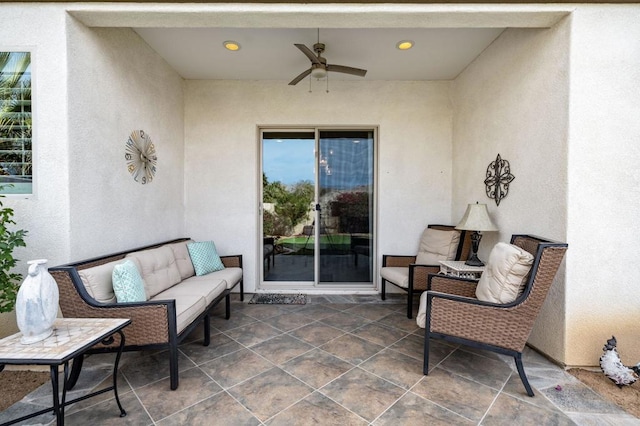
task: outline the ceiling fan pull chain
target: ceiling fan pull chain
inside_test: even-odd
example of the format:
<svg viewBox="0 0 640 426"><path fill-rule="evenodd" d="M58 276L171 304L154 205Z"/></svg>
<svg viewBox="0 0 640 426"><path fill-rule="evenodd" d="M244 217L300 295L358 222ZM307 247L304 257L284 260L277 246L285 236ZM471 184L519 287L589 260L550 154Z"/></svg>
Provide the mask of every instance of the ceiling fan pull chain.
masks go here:
<svg viewBox="0 0 640 426"><path fill-rule="evenodd" d="M329 73L327 73L326 80L326 93L329 93Z"/></svg>
<svg viewBox="0 0 640 426"><path fill-rule="evenodd" d="M309 79L309 93L312 93L312 77L310 74Z"/></svg>

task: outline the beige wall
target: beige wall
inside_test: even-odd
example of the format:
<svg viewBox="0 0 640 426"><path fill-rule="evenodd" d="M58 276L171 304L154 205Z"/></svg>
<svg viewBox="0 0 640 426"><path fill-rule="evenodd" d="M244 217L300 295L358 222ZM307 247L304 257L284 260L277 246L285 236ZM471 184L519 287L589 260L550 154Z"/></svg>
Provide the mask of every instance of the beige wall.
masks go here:
<svg viewBox="0 0 640 426"><path fill-rule="evenodd" d="M53 264L68 258L70 225L68 178L69 172L68 152L66 148L67 131L67 102L66 79L60 77L66 75L66 55L64 25L65 16L61 8L49 5L33 5L3 4L0 13L0 51L5 49L31 51L33 76L32 84L34 101L33 107L34 125L34 195L28 197L10 196L3 199L4 204L14 209L16 225L14 229L26 229L29 233L26 239L27 247L16 249L14 256L20 259L14 271L26 276L27 260L46 257ZM13 313L0 315L0 337L17 331Z"/></svg>
<svg viewBox="0 0 640 426"><path fill-rule="evenodd" d="M245 284L248 291L254 291L257 281L257 254L260 232L258 216L258 186L260 179L257 127L261 125L364 125L379 126L379 168L377 176L379 200L379 253L416 253L420 232L428 223L449 223L451 203L451 113L448 82L331 82L330 92L326 94L324 84L316 84L311 94L307 85L287 86L286 82L187 81L185 96L186 165L185 170L187 235L197 239L214 239L221 253L242 253L245 257Z"/></svg>
<svg viewBox="0 0 640 426"><path fill-rule="evenodd" d="M638 299L640 264L637 260L638 234L637 226L640 209L640 7L636 5L616 6L579 6L572 19L570 88L571 92L569 161L569 202L568 235L573 253L567 268L566 335L567 363L573 365L594 365L602 352L602 345L614 334L624 363L634 366L640 359L640 303Z"/></svg>
<svg viewBox="0 0 640 426"><path fill-rule="evenodd" d="M71 247L70 259L77 260L183 236L184 230L184 134L183 79L129 28L89 28L68 17L68 37L69 117L69 147L70 157L69 176L71 232L69 236ZM158 159L156 175L152 183L145 185L134 181L127 169L125 158L125 144L131 132L140 129L149 134L156 147Z"/></svg>
<svg viewBox="0 0 640 426"><path fill-rule="evenodd" d="M480 257L486 259L491 248L497 241L509 241L513 233L529 233L566 242L567 194L567 154L569 39L570 21L566 19L552 29L508 29L453 82L452 95L454 110L453 148L454 152L453 218L461 218L468 203L486 203L493 219L500 231L496 233L487 233L482 240ZM565 317L565 274L561 270L537 321L530 339L531 343L556 360L564 361ZM510 162L511 172L515 177L508 194L498 206L485 195L485 172L489 163L496 159L497 154Z"/></svg>

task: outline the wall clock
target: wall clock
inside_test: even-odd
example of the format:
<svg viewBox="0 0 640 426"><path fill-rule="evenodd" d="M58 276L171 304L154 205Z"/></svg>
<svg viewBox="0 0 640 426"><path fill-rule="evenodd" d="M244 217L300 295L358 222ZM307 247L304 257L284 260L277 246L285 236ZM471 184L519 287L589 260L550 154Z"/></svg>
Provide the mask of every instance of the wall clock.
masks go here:
<svg viewBox="0 0 640 426"><path fill-rule="evenodd" d="M141 130L136 130L131 133L126 143L125 159L127 163L127 167L135 181L144 184L152 182L156 172L157 158L155 147L148 134Z"/></svg>

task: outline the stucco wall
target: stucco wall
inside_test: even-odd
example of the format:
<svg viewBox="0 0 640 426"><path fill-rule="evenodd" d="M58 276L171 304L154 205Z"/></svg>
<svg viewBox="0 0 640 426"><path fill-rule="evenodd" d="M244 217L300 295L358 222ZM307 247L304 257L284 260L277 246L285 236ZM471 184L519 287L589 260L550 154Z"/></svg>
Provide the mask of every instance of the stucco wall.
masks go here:
<svg viewBox="0 0 640 426"><path fill-rule="evenodd" d="M69 230L68 151L66 147L67 127L66 56L64 22L65 16L61 8L48 5L3 5L0 17L0 49L30 50L32 54L33 77L34 169L36 176L34 184L34 195L27 198L10 196L2 200L4 204L15 210L16 229L26 229L29 233L26 239L27 247L16 250L14 254L20 260L15 271L25 275L27 271L26 260L46 257L51 265L67 259L69 251ZM0 318L0 337L16 330L13 315L5 315Z"/></svg>
<svg viewBox="0 0 640 426"><path fill-rule="evenodd" d="M221 253L241 253L245 258L245 284L248 292L255 289L258 272L255 265L262 265L256 259L260 232L258 216L259 150L257 127L261 125L379 125L379 169L377 173L379 202L379 253L411 253L417 251L419 234L428 223L450 223L451 195L451 113L448 82L331 82L330 92L326 94L324 85L315 83L311 94L307 83L292 87L285 82L187 81L185 93L186 187L186 231L194 239L213 239Z"/></svg>
<svg viewBox="0 0 640 426"><path fill-rule="evenodd" d="M569 152L569 207L568 232L574 256L568 269L566 314L567 328L567 362L574 365L593 365L601 354L603 343L614 334L617 339L619 352L626 365L635 365L640 359L640 304L638 296L640 265L637 260L638 232L637 226L640 206L640 9L636 6L580 6L572 18L570 139Z"/></svg>
<svg viewBox="0 0 640 426"><path fill-rule="evenodd" d="M70 156L69 175L71 232L69 236L71 244L70 260L78 260L119 250L123 250L182 236L184 231L183 189L184 185L184 119L183 80L172 68L130 29L88 28L69 16L68 20L69 94L69 146ZM134 181L127 169L125 158L125 144L131 132L140 129L149 134L155 145L158 158L157 173L152 183L144 185Z"/></svg>
<svg viewBox="0 0 640 426"><path fill-rule="evenodd" d="M492 246L499 241L508 241L513 233L530 233L562 241L566 241L567 201L567 138L568 118L569 20L565 20L551 29L508 29L453 82L452 96L454 108L453 150L454 154L453 217L461 218L468 203L487 203L490 215L500 230L495 233L486 233L481 243L480 258L486 259ZM528 341L556 360L564 361L564 335L565 273L561 269ZM487 166L498 155L509 161L514 178L507 197L502 200L499 206L485 195L484 179Z"/></svg>

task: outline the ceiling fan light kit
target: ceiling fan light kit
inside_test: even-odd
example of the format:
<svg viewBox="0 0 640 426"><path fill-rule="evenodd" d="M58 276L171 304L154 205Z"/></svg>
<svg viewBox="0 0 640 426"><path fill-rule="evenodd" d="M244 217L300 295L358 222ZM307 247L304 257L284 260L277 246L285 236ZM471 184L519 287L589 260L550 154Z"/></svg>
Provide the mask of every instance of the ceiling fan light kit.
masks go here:
<svg viewBox="0 0 640 426"><path fill-rule="evenodd" d="M367 74L367 70L347 66L328 64L326 58L321 56L325 49L325 44L319 42L319 29L318 32L318 43L313 44L313 50L309 49L305 44L294 44L311 62L311 67L300 74L291 81L288 85L295 85L308 76L311 75L312 78L321 79L328 77L328 72L338 72L363 77Z"/></svg>

